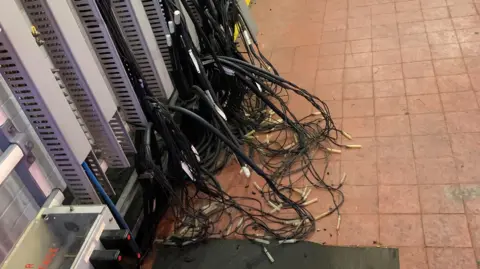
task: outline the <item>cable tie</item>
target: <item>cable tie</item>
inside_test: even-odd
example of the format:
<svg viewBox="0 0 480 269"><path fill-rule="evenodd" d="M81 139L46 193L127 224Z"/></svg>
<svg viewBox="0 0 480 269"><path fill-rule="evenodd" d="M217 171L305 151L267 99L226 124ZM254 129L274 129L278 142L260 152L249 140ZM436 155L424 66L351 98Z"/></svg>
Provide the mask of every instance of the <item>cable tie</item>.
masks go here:
<svg viewBox="0 0 480 269"><path fill-rule="evenodd" d="M263 247L264 252L271 263L274 263L274 259L273 258L266 248L267 247Z"/></svg>
<svg viewBox="0 0 480 269"><path fill-rule="evenodd" d="M362 148L362 145L345 145L345 147L352 149L357 149Z"/></svg>
<svg viewBox="0 0 480 269"><path fill-rule="evenodd" d="M305 202L301 205L306 206L307 206L312 204L318 202L318 198L315 198L307 202Z"/></svg>
<svg viewBox="0 0 480 269"><path fill-rule="evenodd" d="M297 188L292 188L292 190L296 192L302 196L303 198L303 194L302 190L301 190Z"/></svg>
<svg viewBox="0 0 480 269"><path fill-rule="evenodd" d="M341 152L342 151L338 149L326 148L326 150L332 153L336 153L340 154Z"/></svg>
<svg viewBox="0 0 480 269"><path fill-rule="evenodd" d="M297 144L293 142L292 143L288 145L283 148L284 150L288 150L295 146Z"/></svg>
<svg viewBox="0 0 480 269"><path fill-rule="evenodd" d="M340 227L341 221L341 215L338 215L337 222L337 224L336 229L338 233Z"/></svg>
<svg viewBox="0 0 480 269"><path fill-rule="evenodd" d="M256 85L258 89L261 93L263 92L262 88L259 83L256 82Z"/></svg>
<svg viewBox="0 0 480 269"><path fill-rule="evenodd" d="M344 184L345 180L346 180L347 174L344 172L341 180L339 186L340 184L340 186Z"/></svg>
<svg viewBox="0 0 480 269"><path fill-rule="evenodd" d="M263 239L257 238L252 239L256 242L266 245L268 245L271 243L268 241Z"/></svg>
<svg viewBox="0 0 480 269"><path fill-rule="evenodd" d="M282 206L281 204L279 205L277 205L270 200L267 201L269 205L274 209L270 211L270 214L272 214L276 212L281 210Z"/></svg>
<svg viewBox="0 0 480 269"><path fill-rule="evenodd" d="M179 10L175 10L174 13L174 23L177 25L179 25L181 21L181 12Z"/></svg>
<svg viewBox="0 0 480 269"><path fill-rule="evenodd" d="M256 187L258 191L262 192L262 190L259 185L255 182L253 182L253 183L255 187L255 189Z"/></svg>
<svg viewBox="0 0 480 269"><path fill-rule="evenodd" d="M266 134L266 137L265 142L268 144L270 144L270 135L268 134Z"/></svg>
<svg viewBox="0 0 480 269"><path fill-rule="evenodd" d="M168 25L169 31L172 35L173 34L175 33L175 26L173 22L172 21L168 21Z"/></svg>
<svg viewBox="0 0 480 269"><path fill-rule="evenodd" d="M187 175L193 182L196 182L196 180L193 176L192 172L189 166L185 162L181 161L181 166L183 170Z"/></svg>
<svg viewBox="0 0 480 269"><path fill-rule="evenodd" d="M243 224L244 218L242 217L239 221L236 227L238 230Z"/></svg>
<svg viewBox="0 0 480 269"><path fill-rule="evenodd" d="M251 172L247 166L243 166L240 171L240 174L244 174L247 178L250 178L251 176Z"/></svg>
<svg viewBox="0 0 480 269"><path fill-rule="evenodd" d="M244 29L243 34L244 35L247 45L250 45L248 46L252 45L252 41L249 34L247 30L245 30Z"/></svg>
<svg viewBox="0 0 480 269"><path fill-rule="evenodd" d="M323 114L319 111L315 111L317 112L313 112L312 115L321 115Z"/></svg>
<svg viewBox="0 0 480 269"><path fill-rule="evenodd" d="M227 229L224 234L224 236L228 236L230 234L232 226L232 224L230 223Z"/></svg>
<svg viewBox="0 0 480 269"><path fill-rule="evenodd" d="M301 197L305 200L306 200L311 192L312 190L313 189L308 189L308 190L305 194L305 195Z"/></svg>
<svg viewBox="0 0 480 269"><path fill-rule="evenodd" d="M279 240L279 244L292 244L298 242L298 240L296 239L287 239L285 240Z"/></svg>
<svg viewBox="0 0 480 269"><path fill-rule="evenodd" d="M352 136L346 132L342 130L341 131L342 135L346 137L347 139L352 140Z"/></svg>
<svg viewBox="0 0 480 269"><path fill-rule="evenodd" d="M193 62L194 65L197 72L197 73L201 74L201 73L198 62L197 63L197 59L196 59L194 54L193 53L192 49L189 49L188 52L192 62Z"/></svg>
<svg viewBox="0 0 480 269"><path fill-rule="evenodd" d="M304 198L307 191L308 187L307 189L307 186L305 186L301 195L303 199L303 196Z"/></svg>
<svg viewBox="0 0 480 269"><path fill-rule="evenodd" d="M191 148L195 155L198 162L202 161L201 160L201 159L197 150L192 144L191 147Z"/></svg>

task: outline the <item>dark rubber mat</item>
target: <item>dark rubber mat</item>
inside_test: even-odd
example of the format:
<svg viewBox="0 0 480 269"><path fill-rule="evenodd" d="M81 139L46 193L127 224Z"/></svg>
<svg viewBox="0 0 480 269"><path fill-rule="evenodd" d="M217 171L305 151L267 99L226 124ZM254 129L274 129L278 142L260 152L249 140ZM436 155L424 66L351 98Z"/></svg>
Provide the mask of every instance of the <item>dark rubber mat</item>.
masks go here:
<svg viewBox="0 0 480 269"><path fill-rule="evenodd" d="M182 248L163 246L157 246L156 259L152 269L164 269L168 268L183 269L264 269L268 268L287 269L399 269L398 249L370 247L348 247L326 246L310 242L301 242L294 244L288 244L280 245L276 244L265 245L275 261L271 263L265 254L262 247L245 240L211 240L206 243Z"/></svg>

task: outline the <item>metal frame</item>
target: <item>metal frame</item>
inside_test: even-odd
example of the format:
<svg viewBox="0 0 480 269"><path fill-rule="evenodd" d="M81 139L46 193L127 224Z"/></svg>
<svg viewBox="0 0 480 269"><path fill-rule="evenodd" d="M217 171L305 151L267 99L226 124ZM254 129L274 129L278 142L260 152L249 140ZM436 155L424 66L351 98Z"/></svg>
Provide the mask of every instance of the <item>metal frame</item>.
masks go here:
<svg viewBox="0 0 480 269"><path fill-rule="evenodd" d="M125 39L136 61L148 87L155 97L164 101L169 99L173 92L173 85L161 53L159 49L153 32L148 20L147 15L143 6L141 0L112 0L112 8Z"/></svg>
<svg viewBox="0 0 480 269"><path fill-rule="evenodd" d="M71 191L79 203L97 203L101 202L92 185L80 165L91 150L91 146L68 104L62 92L51 71L47 67L51 65L42 54L30 32L30 28L14 1L6 1L0 10L0 71L35 130Z"/></svg>
<svg viewBox="0 0 480 269"><path fill-rule="evenodd" d="M110 127L109 122L117 111L117 106L114 101L111 90L103 75L103 71L88 45L76 20L76 14L72 12L66 0L22 0L23 6L32 23L40 33L38 37L45 47L53 63L54 67L58 69L66 88L80 113L94 139L94 148L100 150L102 158L112 167L128 167L129 163L113 131Z"/></svg>

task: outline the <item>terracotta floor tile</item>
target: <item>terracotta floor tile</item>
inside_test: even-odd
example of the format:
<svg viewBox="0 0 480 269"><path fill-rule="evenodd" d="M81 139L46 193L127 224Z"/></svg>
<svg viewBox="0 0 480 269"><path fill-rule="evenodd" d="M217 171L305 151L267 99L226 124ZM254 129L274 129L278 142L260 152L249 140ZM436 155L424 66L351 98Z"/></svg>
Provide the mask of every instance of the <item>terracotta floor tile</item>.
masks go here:
<svg viewBox="0 0 480 269"><path fill-rule="evenodd" d="M375 51L373 54L373 65L384 65L401 63L401 57L400 50L396 49L395 50L379 51Z"/></svg>
<svg viewBox="0 0 480 269"><path fill-rule="evenodd" d="M452 19L454 26L455 29L462 29L475 28L480 27L480 17L478 16L470 16L466 17L452 18Z"/></svg>
<svg viewBox="0 0 480 269"><path fill-rule="evenodd" d="M415 172L415 166L414 162L412 158L396 159L388 158L378 160L378 180L379 184L390 185L413 185L417 184Z"/></svg>
<svg viewBox="0 0 480 269"><path fill-rule="evenodd" d="M376 128L376 132L377 136L389 136L402 135L406 135L410 134L410 125L408 116L404 115L397 115L395 116L382 116L376 117L376 123L375 121Z"/></svg>
<svg viewBox="0 0 480 269"><path fill-rule="evenodd" d="M314 242L319 244L332 245L336 245L337 243L337 235L336 231L337 219L336 215L331 215L329 216L324 218L316 224L317 226L317 231L314 232L308 239L308 241Z"/></svg>
<svg viewBox="0 0 480 269"><path fill-rule="evenodd" d="M443 76L437 76L437 81L440 93L441 92L460 92L473 90L470 81L469 76L465 74L461 75Z"/></svg>
<svg viewBox="0 0 480 269"><path fill-rule="evenodd" d="M354 138L353 140L349 140L347 144L351 144L362 145L362 149L343 149L341 156L342 161L349 161L372 160L376 160L377 153L376 150L376 143L375 138L370 137L368 138Z"/></svg>
<svg viewBox="0 0 480 269"><path fill-rule="evenodd" d="M477 15L477 12L475 6L472 4L466 4L464 5L457 5L449 6L449 11L452 17L463 17L468 16Z"/></svg>
<svg viewBox="0 0 480 269"><path fill-rule="evenodd" d="M369 83L358 83L346 84L344 87L343 91L343 95L344 99L352 99L369 98L373 97L373 87L372 83L367 82Z"/></svg>
<svg viewBox="0 0 480 269"><path fill-rule="evenodd" d="M374 93L375 97L385 97L400 96L404 96L405 94L405 86L403 80L386 80L384 81L376 81L374 84Z"/></svg>
<svg viewBox="0 0 480 269"><path fill-rule="evenodd" d="M324 21L333 20L347 18L347 9L342 9L338 10L335 10L328 12L325 13Z"/></svg>
<svg viewBox="0 0 480 269"><path fill-rule="evenodd" d="M409 95L414 95L429 94L438 93L438 89L437 84L434 77L426 77L424 78L415 78L407 79L405 80L406 90L406 94Z"/></svg>
<svg viewBox="0 0 480 269"><path fill-rule="evenodd" d="M317 85L326 84L330 84L341 83L343 79L343 75L344 71L343 69L334 69L332 70L320 70L317 72L316 79L316 83Z"/></svg>
<svg viewBox="0 0 480 269"><path fill-rule="evenodd" d="M322 100L342 100L342 91L343 85L341 84L333 84L325 85L320 83L316 85L315 91L315 95Z"/></svg>
<svg viewBox="0 0 480 269"><path fill-rule="evenodd" d="M441 215L423 215L423 225L425 236L425 242L428 247L471 247L471 242L467 222L465 215L455 214L443 214Z"/></svg>
<svg viewBox="0 0 480 269"><path fill-rule="evenodd" d="M399 34L402 35L409 35L416 34L425 33L425 26L423 21L421 22L401 23L398 24Z"/></svg>
<svg viewBox="0 0 480 269"><path fill-rule="evenodd" d="M470 42L466 43L462 43L460 44L462 51L464 57L469 57L480 56L480 42Z"/></svg>
<svg viewBox="0 0 480 269"><path fill-rule="evenodd" d="M352 68L346 68L345 71L344 80L346 83L361 82L367 82L372 81L372 68L370 67L356 67Z"/></svg>
<svg viewBox="0 0 480 269"><path fill-rule="evenodd" d="M385 65L373 66L373 76L375 81L384 80L401 79L403 78L402 69L400 64L394 64L390 65Z"/></svg>
<svg viewBox="0 0 480 269"><path fill-rule="evenodd" d="M460 48L461 47L457 44L444 44L440 45L431 45L431 48L432 58L435 59L453 58L462 56Z"/></svg>
<svg viewBox="0 0 480 269"><path fill-rule="evenodd" d="M466 57L468 58L464 58L465 62L467 68L469 73L477 74L480 73L480 57Z"/></svg>
<svg viewBox="0 0 480 269"><path fill-rule="evenodd" d="M390 37L394 37L398 36L398 31L397 24L387 24L385 25L376 25L372 26L372 38Z"/></svg>
<svg viewBox="0 0 480 269"><path fill-rule="evenodd" d="M323 30L324 32L329 31L335 31L346 30L347 28L347 21L344 19L341 19L337 20L332 20L324 23L323 28Z"/></svg>
<svg viewBox="0 0 480 269"><path fill-rule="evenodd" d="M396 115L404 115L407 110L407 102L405 97L386 97L382 98L375 98L375 116Z"/></svg>
<svg viewBox="0 0 480 269"><path fill-rule="evenodd" d="M425 61L423 62L417 62L405 63L401 66L403 66L403 71L406 78L430 77L434 75L432 63L431 61Z"/></svg>
<svg viewBox="0 0 480 269"><path fill-rule="evenodd" d="M346 57L342 54L338 55L336 55L322 56L318 57L318 69L321 70L340 69L344 68L345 58Z"/></svg>
<svg viewBox="0 0 480 269"><path fill-rule="evenodd" d="M385 159L402 158L413 158L413 150L411 137L407 136L397 136L393 137L377 137L376 141L377 147L377 153L379 160ZM378 168L381 168L380 164Z"/></svg>
<svg viewBox="0 0 480 269"><path fill-rule="evenodd" d="M422 11L418 10L416 11L410 11L400 12L396 13L396 15L398 23L416 22L423 21L423 18Z"/></svg>
<svg viewBox="0 0 480 269"><path fill-rule="evenodd" d="M372 20L371 16L368 15L368 16L352 18L348 18L348 28L351 29L368 27L370 28L372 24Z"/></svg>
<svg viewBox="0 0 480 269"><path fill-rule="evenodd" d="M399 249L400 269L428 269L428 265L427 261L426 252L424 247L401 247Z"/></svg>
<svg viewBox="0 0 480 269"><path fill-rule="evenodd" d="M414 62L430 60L431 58L430 48L427 46L423 47L411 47L403 48L401 49L402 55L402 61L405 62Z"/></svg>
<svg viewBox="0 0 480 269"><path fill-rule="evenodd" d="M348 29L347 32L347 40L357 40L368 39L372 37L372 31L370 26L365 27L352 29Z"/></svg>
<svg viewBox="0 0 480 269"><path fill-rule="evenodd" d="M448 9L445 7L438 7L436 8L426 9L422 10L424 19L428 21L429 20L434 20L448 18L449 16Z"/></svg>
<svg viewBox="0 0 480 269"><path fill-rule="evenodd" d="M415 155L416 158L426 158L443 157L447 157L452 155L449 139L448 135L429 135L425 136L413 136L413 143Z"/></svg>
<svg viewBox="0 0 480 269"><path fill-rule="evenodd" d="M351 186L347 185L342 187L342 191L345 197L349 197L345 201L341 209L343 214L374 214L378 213L378 203L377 186Z"/></svg>
<svg viewBox="0 0 480 269"><path fill-rule="evenodd" d="M453 58L455 59L450 59L434 60L433 63L435 70L436 75L440 76L445 75L451 75L462 74L466 72L466 69L463 60L460 58Z"/></svg>
<svg viewBox="0 0 480 269"><path fill-rule="evenodd" d="M387 246L422 246L424 241L422 229L422 224L420 215L380 215L380 242Z"/></svg>
<svg viewBox="0 0 480 269"><path fill-rule="evenodd" d="M390 186L380 185L378 193L379 193L379 213L420 213L420 207L419 200L418 187L414 185L403 185Z"/></svg>
<svg viewBox="0 0 480 269"><path fill-rule="evenodd" d="M346 131L350 134L352 134L356 137L373 137L375 134L375 129L374 118L372 117L364 117L360 118L347 118L343 119L342 124L342 129Z"/></svg>
<svg viewBox="0 0 480 269"><path fill-rule="evenodd" d="M450 135L451 140L452 144L452 150L455 155L456 156L479 155L478 149L480 146L480 134L476 133L457 133L459 134L454 134Z"/></svg>
<svg viewBox="0 0 480 269"><path fill-rule="evenodd" d="M480 111L466 111L464 112L449 112L445 113L448 132L452 133L465 132L480 132Z"/></svg>
<svg viewBox="0 0 480 269"><path fill-rule="evenodd" d="M480 215L468 215L467 218L468 223L470 231L472 238L472 242L473 246L478 248L480 245Z"/></svg>
<svg viewBox="0 0 480 269"><path fill-rule="evenodd" d="M446 44L454 44L458 43L455 31L443 31L439 32L436 32L428 33L428 37L429 43L433 45Z"/></svg>
<svg viewBox="0 0 480 269"><path fill-rule="evenodd" d="M395 7L394 3L383 3L385 4L380 4L372 5L371 8L371 13L374 14L382 14L395 13Z"/></svg>
<svg viewBox="0 0 480 269"><path fill-rule="evenodd" d="M479 108L476 100L473 91L463 91L465 92L445 93L441 93L441 97L443 105L445 111L458 111L473 110Z"/></svg>
<svg viewBox="0 0 480 269"><path fill-rule="evenodd" d="M309 69L305 69L307 70L293 72L285 74L285 78L291 81L292 81L298 86L309 91L313 91L315 87L316 81L316 76L319 74L314 71L316 70ZM336 71L335 75L334 72L330 70L328 70L332 75L333 76L326 79L326 83L324 84L333 84L337 82L336 77L337 79L341 72L341 69ZM327 79L331 79L330 81ZM336 75L337 77L334 76Z"/></svg>
<svg viewBox="0 0 480 269"><path fill-rule="evenodd" d="M455 161L458 173L458 181L462 183L476 183L480 182L480 156L455 156Z"/></svg>
<svg viewBox="0 0 480 269"><path fill-rule="evenodd" d="M372 50L375 51L379 51L397 49L400 47L399 39L395 36L396 37L385 37L373 38L372 41Z"/></svg>
<svg viewBox="0 0 480 269"><path fill-rule="evenodd" d="M427 248L427 255L429 264L431 269L449 269L453 268L472 269L477 269L477 263L473 249L469 248Z"/></svg>
<svg viewBox="0 0 480 269"><path fill-rule="evenodd" d="M417 135L438 134L442 134L447 133L446 123L445 122L444 115L441 113L434 113L430 114L416 114L410 115L410 121L411 125L412 135Z"/></svg>
<svg viewBox="0 0 480 269"><path fill-rule="evenodd" d="M347 42L339 42L335 43L331 43L321 44L320 45L319 55L327 56L328 55L336 55L343 54L345 53L346 43Z"/></svg>
<svg viewBox="0 0 480 269"><path fill-rule="evenodd" d="M379 230L378 215L348 215L342 215L341 226L339 231L338 242L339 245L367 245L373 245L378 241L379 235Z"/></svg>
<svg viewBox="0 0 480 269"><path fill-rule="evenodd" d="M395 7L397 12L407 11L411 11L420 10L420 1L414 0L412 1L407 1L395 3Z"/></svg>
<svg viewBox="0 0 480 269"><path fill-rule="evenodd" d="M294 48L279 48L281 49L276 49L272 51L272 55L270 60L271 62L280 73L287 73L291 71L292 70L294 53Z"/></svg>
<svg viewBox="0 0 480 269"><path fill-rule="evenodd" d="M337 31L324 31L321 36L321 43L331 43L345 41L346 39L346 30L341 30Z"/></svg>
<svg viewBox="0 0 480 269"><path fill-rule="evenodd" d="M373 116L374 114L373 99L356 99L354 100L345 100L343 104L343 116L346 117L354 117Z"/></svg>
<svg viewBox="0 0 480 269"><path fill-rule="evenodd" d="M347 174L347 180L345 181L345 185L353 185L357 186L370 185L377 185L378 181L377 180L377 165L375 160L370 160L364 161L360 160L358 161L342 161L341 166L342 174L345 173Z"/></svg>
<svg viewBox="0 0 480 269"><path fill-rule="evenodd" d="M340 100L325 100L324 102L328 105L330 112L333 118L341 118L343 115L343 110L342 105L343 107L343 102Z"/></svg>
<svg viewBox="0 0 480 269"><path fill-rule="evenodd" d="M428 46L429 43L428 42L427 35L424 33L420 33L422 34L418 34L404 35L400 36L400 43L402 48L405 47L413 47Z"/></svg>
<svg viewBox="0 0 480 269"><path fill-rule="evenodd" d="M420 198L420 202L422 209L422 213L464 213L463 200L451 194L459 191L459 185L423 185L419 187Z"/></svg>
<svg viewBox="0 0 480 269"><path fill-rule="evenodd" d="M439 7L446 6L446 1L444 0L420 0L422 9L432 8L435 7Z"/></svg>
<svg viewBox="0 0 480 269"><path fill-rule="evenodd" d="M345 67L349 68L350 67L354 67L371 66L372 64L372 53L370 52L365 53L346 54L345 57Z"/></svg>
<svg viewBox="0 0 480 269"><path fill-rule="evenodd" d="M454 158L449 157L442 157L444 158L421 159L415 159L416 167L417 179L419 184L437 184L458 183L457 175Z"/></svg>
<svg viewBox="0 0 480 269"><path fill-rule="evenodd" d="M370 7L367 6L355 7L352 5L351 4L348 10L348 17L351 18L357 18L361 17L370 16L371 14Z"/></svg>
<svg viewBox="0 0 480 269"><path fill-rule="evenodd" d="M357 53L368 52L372 51L372 40L370 39L366 39L362 40L356 40L348 41L345 53Z"/></svg>
<svg viewBox="0 0 480 269"><path fill-rule="evenodd" d="M380 25L393 24L397 23L397 22L395 14L396 13L390 14L382 13L384 14L376 14L372 15L372 25Z"/></svg>
<svg viewBox="0 0 480 269"><path fill-rule="evenodd" d="M425 24L426 30L428 33L432 32L447 31L454 30L452 22L450 19L441 19L439 20L425 21Z"/></svg>
<svg viewBox="0 0 480 269"><path fill-rule="evenodd" d="M480 35L476 34L477 33L480 31L480 28L473 28L471 29L466 29L456 30L457 38L460 43L469 42L475 42L480 41Z"/></svg>
<svg viewBox="0 0 480 269"><path fill-rule="evenodd" d="M433 113L438 112L442 112L442 108L440 98L438 94L428 94L426 95L422 95L408 96L408 110L410 114Z"/></svg>
<svg viewBox="0 0 480 269"><path fill-rule="evenodd" d="M462 196L465 203L465 205L467 213L476 214L480 214L480 196L478 195L480 187L480 185L476 184L462 184L461 187L462 191L461 192L461 196Z"/></svg>

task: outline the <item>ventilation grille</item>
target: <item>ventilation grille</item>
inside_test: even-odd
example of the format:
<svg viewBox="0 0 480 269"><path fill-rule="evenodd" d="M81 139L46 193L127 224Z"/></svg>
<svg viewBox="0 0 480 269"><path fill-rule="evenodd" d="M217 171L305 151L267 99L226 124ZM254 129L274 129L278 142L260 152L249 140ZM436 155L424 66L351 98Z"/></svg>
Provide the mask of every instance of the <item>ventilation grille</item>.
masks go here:
<svg viewBox="0 0 480 269"><path fill-rule="evenodd" d="M167 24L165 19L163 7L163 3L158 1L148 0L142 0L142 3L146 12L147 16L155 37L155 39L159 48L163 58L168 71L172 71L172 65L171 58L168 45L167 46L166 36L169 32Z"/></svg>
<svg viewBox="0 0 480 269"><path fill-rule="evenodd" d="M78 203L87 204L99 203L100 200L80 165L76 161L73 154L67 144L53 119L50 116L42 100L38 95L35 86L29 77L28 73L20 63L18 56L4 34L3 36L0 31L0 71L16 98L19 104L31 123L46 149L52 158L64 179Z"/></svg>
<svg viewBox="0 0 480 269"><path fill-rule="evenodd" d="M131 83L123 67L122 62L118 54L104 22L94 0L74 0L73 2L80 19L88 36L105 73L116 96L123 114L128 122L138 126L146 126L146 119Z"/></svg>
<svg viewBox="0 0 480 269"><path fill-rule="evenodd" d="M111 121L109 122L110 126L114 133L116 137L124 152L129 153L136 153L136 150L133 142L128 134L128 130L126 129L120 116L119 113L115 113Z"/></svg>
<svg viewBox="0 0 480 269"><path fill-rule="evenodd" d="M45 42L44 45L54 65L54 67L58 69L66 88L70 95L95 141L94 148L102 152L102 156L107 162L110 167L120 168L130 166L126 157L117 141L113 132L109 127L108 123L102 116L97 106L85 88L85 84L75 66L74 62L70 60L70 54L66 51L62 41L61 36L55 28L45 10L46 8L40 0L23 0L25 9L31 21L40 33L39 38Z"/></svg>
<svg viewBox="0 0 480 269"><path fill-rule="evenodd" d="M93 152L90 152L87 156L86 160L85 160L88 164L90 168L95 175L102 187L109 196L112 197L116 194L111 184L101 166L98 159L97 158Z"/></svg>
<svg viewBox="0 0 480 269"><path fill-rule="evenodd" d="M112 8L115 14L118 23L124 35L126 41L139 67L143 77L153 95L158 98L165 99L166 97L159 80L157 78L153 62L148 53L148 50L140 28L132 10L131 3L125 0L112 0Z"/></svg>

